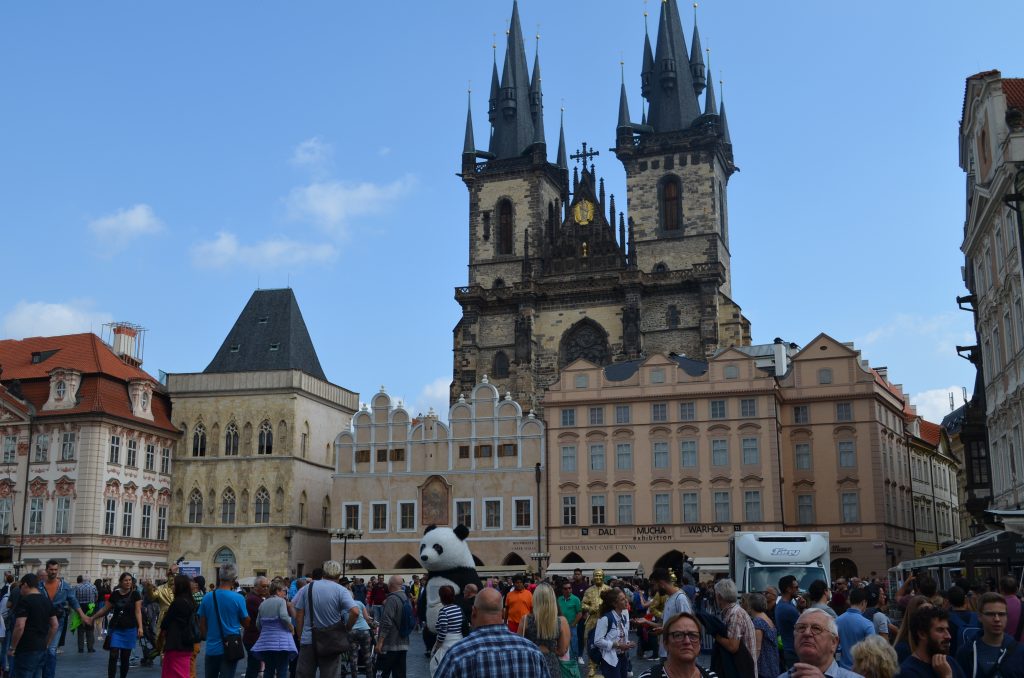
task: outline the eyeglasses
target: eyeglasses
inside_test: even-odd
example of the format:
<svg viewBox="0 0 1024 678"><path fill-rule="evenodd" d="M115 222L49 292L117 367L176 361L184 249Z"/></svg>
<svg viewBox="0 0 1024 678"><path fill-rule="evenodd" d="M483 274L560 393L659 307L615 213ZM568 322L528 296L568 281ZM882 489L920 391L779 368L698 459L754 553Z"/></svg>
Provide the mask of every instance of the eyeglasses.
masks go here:
<svg viewBox="0 0 1024 678"><path fill-rule="evenodd" d="M1008 616L1007 612L988 611L984 611L980 613L983 616L993 618L1002 618Z"/></svg>
<svg viewBox="0 0 1024 678"><path fill-rule="evenodd" d="M700 634L695 632L685 632L677 631L668 633L667 637L671 642L692 644L696 644L700 642Z"/></svg>
<svg viewBox="0 0 1024 678"><path fill-rule="evenodd" d="M828 630L824 627L818 625L802 623L796 623L793 628L795 633L811 635L812 636L818 636Z"/></svg>

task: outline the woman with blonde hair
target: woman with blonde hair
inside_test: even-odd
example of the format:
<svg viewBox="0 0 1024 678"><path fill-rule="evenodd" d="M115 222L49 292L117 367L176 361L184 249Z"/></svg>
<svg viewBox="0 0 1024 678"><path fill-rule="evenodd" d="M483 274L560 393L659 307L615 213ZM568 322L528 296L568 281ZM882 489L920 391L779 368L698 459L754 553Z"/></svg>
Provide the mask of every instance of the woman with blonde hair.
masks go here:
<svg viewBox="0 0 1024 678"><path fill-rule="evenodd" d="M894 646L900 664L916 650L916 644L912 633L910 633L910 621L921 608L933 607L929 599L922 595L915 595L908 603L895 639Z"/></svg>
<svg viewBox="0 0 1024 678"><path fill-rule="evenodd" d="M567 620L560 616L554 591L548 583L540 583L533 592L531 612L524 617L518 628L519 634L537 645L543 654L551 678L561 678L561 657L568 652L570 641L570 632Z"/></svg>
<svg viewBox="0 0 1024 678"><path fill-rule="evenodd" d="M883 636L875 635L870 635L855 645L851 651L853 662L853 672L861 675L865 678L892 678L899 670L896 652Z"/></svg>

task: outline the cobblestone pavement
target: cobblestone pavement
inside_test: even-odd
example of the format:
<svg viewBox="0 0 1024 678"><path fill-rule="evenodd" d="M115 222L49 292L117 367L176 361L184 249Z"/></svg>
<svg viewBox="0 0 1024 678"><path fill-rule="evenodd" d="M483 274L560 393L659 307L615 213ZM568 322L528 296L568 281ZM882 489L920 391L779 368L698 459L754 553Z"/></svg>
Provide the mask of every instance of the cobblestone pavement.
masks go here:
<svg viewBox="0 0 1024 678"><path fill-rule="evenodd" d="M63 654L59 655L56 674L58 678L103 678L106 674L108 653L100 648L102 642L98 638L96 652L79 654L77 650L77 639L69 633ZM410 640L411 644L407 661L407 674L409 678L429 678L428 661L424 654L424 646L420 633L414 633ZM153 667L133 666L129 672L129 678L158 678L160 674L159 661ZM652 665L651 661L633 659L633 675L638 675ZM200 653L198 677L202 678L204 654ZM237 676L244 677L245 661L239 664Z"/></svg>

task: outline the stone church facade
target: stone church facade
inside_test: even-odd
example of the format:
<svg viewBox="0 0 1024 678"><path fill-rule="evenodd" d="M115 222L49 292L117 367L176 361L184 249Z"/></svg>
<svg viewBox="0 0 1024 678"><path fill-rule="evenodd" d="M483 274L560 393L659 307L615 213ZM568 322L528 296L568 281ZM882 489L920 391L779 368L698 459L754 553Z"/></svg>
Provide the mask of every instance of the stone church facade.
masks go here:
<svg viewBox="0 0 1024 678"><path fill-rule="evenodd" d="M717 104L695 26L692 53L688 55L676 0L662 3L656 47L645 37L641 92L646 102L639 124L630 118L626 85L622 85L614 151L627 173L625 212L616 210L615 195L607 195L587 145L568 158L563 125L554 162L549 162L543 124L543 103L539 58L528 72L518 8L514 3L501 77L493 67L489 104L490 141L487 151L476 149L471 111L467 117L461 176L469 191L469 281L454 293L463 313L454 331L453 404L485 375L527 409L538 409L544 389L556 380L560 369L581 357L601 366L660 353L677 353L704 360L722 347L750 344L750 327L731 295L727 183L735 168L724 106Z"/></svg>

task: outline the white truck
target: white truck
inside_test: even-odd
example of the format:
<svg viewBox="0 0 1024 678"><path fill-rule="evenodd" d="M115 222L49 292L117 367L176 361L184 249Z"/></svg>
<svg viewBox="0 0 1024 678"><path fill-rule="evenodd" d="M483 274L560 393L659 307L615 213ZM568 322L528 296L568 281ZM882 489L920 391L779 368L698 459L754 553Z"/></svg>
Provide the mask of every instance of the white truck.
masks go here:
<svg viewBox="0 0 1024 678"><path fill-rule="evenodd" d="M780 579L787 575L795 575L801 591L806 591L813 581L820 579L831 585L830 572L830 551L829 532L747 532L741 531L733 534L730 540L730 564L732 576L740 592L764 591L768 586L777 587Z"/></svg>

